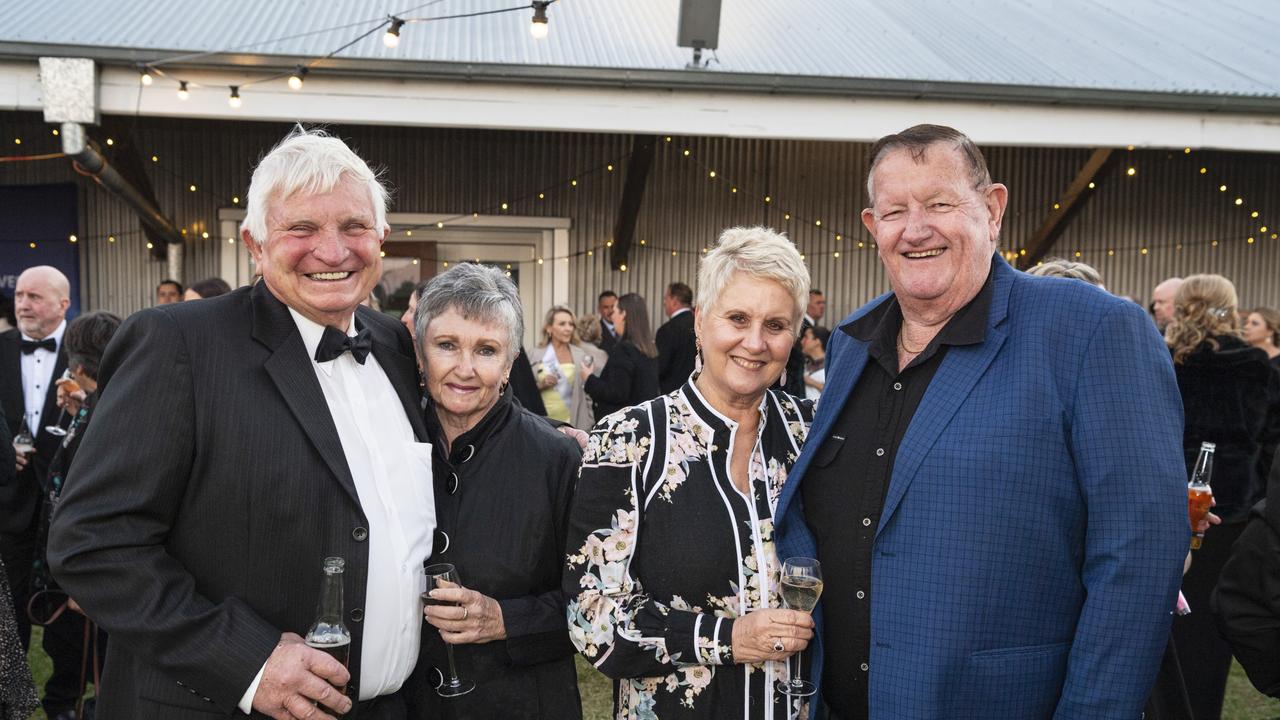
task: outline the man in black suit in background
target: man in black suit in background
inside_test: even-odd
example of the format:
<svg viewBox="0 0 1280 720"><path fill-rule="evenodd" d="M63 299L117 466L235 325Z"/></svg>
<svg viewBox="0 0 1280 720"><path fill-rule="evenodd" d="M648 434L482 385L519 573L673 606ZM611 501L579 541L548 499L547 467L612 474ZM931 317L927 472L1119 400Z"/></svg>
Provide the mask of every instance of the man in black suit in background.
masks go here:
<svg viewBox="0 0 1280 720"><path fill-rule="evenodd" d="M37 540L38 519L43 505L49 465L61 439L44 428L55 424L60 416L54 383L67 368L66 353L62 343L70 300L70 283L64 274L51 266L34 266L21 273L15 287L15 313L18 327L0 335L0 400L13 437L25 424L35 440L35 451L28 454L15 453L17 475L14 482L0 484L0 550L14 602L19 635L24 647L30 642L30 623L26 607L33 588L32 562L44 553ZM42 645L53 661L53 672L45 685L43 705L48 717L55 720L72 716L79 691L84 619L73 613L65 613L45 629Z"/></svg>
<svg viewBox="0 0 1280 720"><path fill-rule="evenodd" d="M618 337L612 322L613 314L618 302L618 296L613 290L605 290L598 295L597 313L600 319L601 335L599 347L607 352L611 346L617 342Z"/></svg>
<svg viewBox="0 0 1280 720"><path fill-rule="evenodd" d="M388 234L385 190L369 167L340 140L299 128L263 158L253 174L241 238L262 274L261 282L212 299L157 307L134 314L118 331L101 363L99 403L65 487L50 534L50 559L59 582L111 636L97 711L105 719L207 720L212 715L323 719L346 713L361 720L403 720L407 714L400 690L417 662L422 618L423 563L430 553L435 527L430 448L424 441L413 347L407 331L394 319L359 305L381 275L380 247ZM302 641L315 618L324 558L345 558L343 618L351 634L348 667Z"/></svg>
<svg viewBox="0 0 1280 720"><path fill-rule="evenodd" d="M681 282L673 282L667 288L663 297L664 311L670 319L659 328L655 335L658 357L659 388L663 394L669 393L683 385L693 371L697 352L696 337L694 332L692 307L693 293L689 286Z"/></svg>

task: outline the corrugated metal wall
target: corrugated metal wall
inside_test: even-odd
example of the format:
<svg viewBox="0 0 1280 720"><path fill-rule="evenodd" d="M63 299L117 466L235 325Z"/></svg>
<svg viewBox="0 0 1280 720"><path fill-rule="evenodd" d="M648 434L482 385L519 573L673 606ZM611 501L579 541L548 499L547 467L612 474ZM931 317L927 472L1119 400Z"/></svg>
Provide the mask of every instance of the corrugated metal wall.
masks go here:
<svg viewBox="0 0 1280 720"><path fill-rule="evenodd" d="M612 270L605 244L612 236L630 152L629 136L355 126L334 129L373 164L383 166L395 193L395 212L555 216L572 219L568 264L570 304L580 311L592 310L600 289L641 292L657 315L663 289L672 279L693 283L700 251L726 226L764 224L786 231L806 255L815 285L828 293L828 324L887 288L879 262L857 215L866 202L862 185L868 147L861 144L702 138L660 138L641 213L627 273ZM1122 157L1060 240L1053 254L1073 255L1100 268L1111 290L1146 300L1153 285L1165 276L1217 271L1237 281L1243 305L1280 305L1280 241L1258 231L1251 246L1244 239L1269 220L1280 225L1280 172L1271 156L1233 153L1121 150ZM111 118L94 136L131 134L144 158L161 208L187 232L185 280L215 275L220 250L215 213L245 192L253 161L289 129L283 124ZM0 185L77 181L82 185L81 251L85 306L126 313L151 304L154 285L167 274L164 262L150 259L136 220L124 205L72 172L66 160L0 164ZM1034 232L1089 155L1088 149L988 148L993 175L1012 189L1003 246L1016 249ZM22 154L57 150L57 141L37 114L0 113L0 142L23 136ZM539 322L543 308L530 308L530 321ZM1236 207L1237 189L1246 202ZM1229 193L1215 191L1225 181Z"/></svg>

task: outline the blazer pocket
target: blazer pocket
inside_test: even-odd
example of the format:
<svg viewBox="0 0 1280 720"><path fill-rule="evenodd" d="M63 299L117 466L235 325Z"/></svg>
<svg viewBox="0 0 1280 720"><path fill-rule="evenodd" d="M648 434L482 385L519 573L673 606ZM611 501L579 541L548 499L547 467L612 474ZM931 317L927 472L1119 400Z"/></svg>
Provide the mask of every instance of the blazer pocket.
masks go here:
<svg viewBox="0 0 1280 720"><path fill-rule="evenodd" d="M989 718L1026 718L1051 716L1064 683L1071 642L1060 642L1047 644L989 649L970 654L965 663L965 670L956 690L964 710L960 715Z"/></svg>
<svg viewBox="0 0 1280 720"><path fill-rule="evenodd" d="M845 443L845 437L832 434L825 439L816 453L812 462L812 466L821 468L829 466L839 454Z"/></svg>

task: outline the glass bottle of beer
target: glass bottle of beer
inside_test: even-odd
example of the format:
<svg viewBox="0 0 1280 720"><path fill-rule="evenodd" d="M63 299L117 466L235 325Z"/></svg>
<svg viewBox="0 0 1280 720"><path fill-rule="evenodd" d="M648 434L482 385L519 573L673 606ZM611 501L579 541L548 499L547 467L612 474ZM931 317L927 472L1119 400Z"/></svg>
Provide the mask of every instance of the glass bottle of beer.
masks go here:
<svg viewBox="0 0 1280 720"><path fill-rule="evenodd" d="M345 561L339 557L329 557L324 560L321 589L316 619L308 631L304 642L310 647L326 652L347 667L349 660L351 636L343 621L344 604L343 579ZM345 692L345 687L339 687L340 691Z"/></svg>
<svg viewBox="0 0 1280 720"><path fill-rule="evenodd" d="M1194 528L1204 520L1210 509L1212 501L1212 490L1210 484L1213 467L1213 458L1216 447L1215 443L1203 442L1188 484L1188 500L1189 518L1193 531L1190 547L1194 550L1200 548L1204 535L1203 531L1195 531Z"/></svg>

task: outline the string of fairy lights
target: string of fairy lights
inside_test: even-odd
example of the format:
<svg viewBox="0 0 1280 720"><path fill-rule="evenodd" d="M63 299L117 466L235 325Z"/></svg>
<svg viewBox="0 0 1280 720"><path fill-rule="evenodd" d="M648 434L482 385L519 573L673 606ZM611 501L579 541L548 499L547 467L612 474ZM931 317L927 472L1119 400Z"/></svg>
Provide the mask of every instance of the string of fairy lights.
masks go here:
<svg viewBox="0 0 1280 720"><path fill-rule="evenodd" d="M480 11L429 16L412 16L416 12L445 0L431 0L417 6L385 16L256 42L222 50L185 54L135 64L140 88L153 87L159 78L174 86L179 100L187 101L195 89L208 88L226 92L228 105L235 110L243 107L244 99L242 92L245 88L283 80L292 91L302 91L308 76L322 70L325 62L381 31L382 45L393 50L400 45L402 35L408 26L520 12L532 12L529 31L534 40L542 40L549 36L548 8L559 0L533 0L527 3ZM219 84L201 83L186 77L176 70L170 71L166 67L206 57L240 51L353 28L357 29L356 34L326 54L296 65L293 69L262 76L249 77L235 83Z"/></svg>
<svg viewBox="0 0 1280 720"><path fill-rule="evenodd" d="M783 213L779 228L795 235L803 228L807 237L798 241L804 259L825 256L833 261L856 256L855 250L874 250L874 243L848 236L840 222L790 211L782 195L740 184L722 170L700 159L683 139L665 136L661 145L676 163L682 163L726 194ZM1095 249L1088 252L1078 248L1069 252L1069 256L1079 260L1090 254L1112 256L1133 252L1145 257L1160 249L1183 250L1186 245L1207 245L1215 249L1224 243L1242 241L1251 247L1266 237L1273 241L1280 239L1280 228L1270 228L1260 207L1246 201L1246 196L1186 147L1180 155L1190 163L1188 167L1211 192L1217 193L1228 210L1245 213L1256 232L1205 238L1194 243L1172 242L1162 244L1146 242ZM619 171L627 155L621 154L592 167L587 167L550 183L478 206L469 212L452 214L429 223L395 226L394 234L412 240L415 232L424 233L422 239L431 240L431 232L471 225L480 217L513 214L521 208L536 216L539 207L558 193L578 191L584 184ZM167 166L157 155L150 155L150 166L166 176L184 192L197 193L225 207L228 198L207 190L205 183L192 181ZM33 251L46 242L104 240L109 244L144 233L140 230L123 230L98 236L32 239L28 244ZM543 263L588 258L613 246L613 240L605 241L554 257L541 256L521 263ZM675 256L704 254L708 248L693 249L667 246L641 237L632 249ZM1131 145L1119 174L1122 182L1138 178L1138 164ZM57 159L62 153L44 153L31 155L0 156L0 163ZM184 235L210 239L209 224L201 220L179 230ZM1011 262L1027 252L1026 248L1014 247L1003 251L1004 257ZM1052 211L1059 211L1066 199L1060 198L1051 204ZM233 207L241 207L241 197L236 195L229 198ZM1088 184L1088 191L1095 191L1102 178ZM110 136L103 141L108 148L116 145ZM15 136L14 146L23 147L23 139ZM815 231L819 239L815 248L810 239ZM625 273L629 268L624 264L617 268Z"/></svg>

